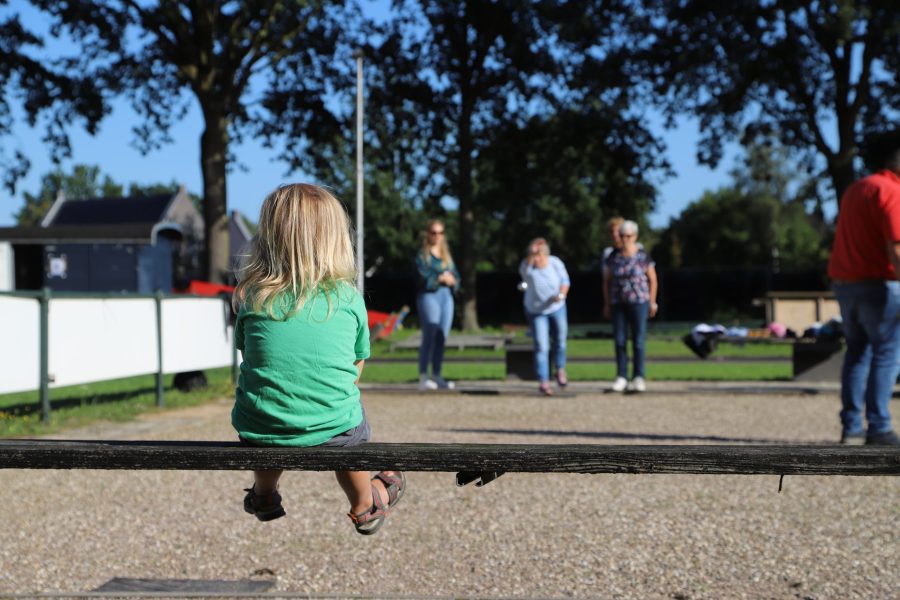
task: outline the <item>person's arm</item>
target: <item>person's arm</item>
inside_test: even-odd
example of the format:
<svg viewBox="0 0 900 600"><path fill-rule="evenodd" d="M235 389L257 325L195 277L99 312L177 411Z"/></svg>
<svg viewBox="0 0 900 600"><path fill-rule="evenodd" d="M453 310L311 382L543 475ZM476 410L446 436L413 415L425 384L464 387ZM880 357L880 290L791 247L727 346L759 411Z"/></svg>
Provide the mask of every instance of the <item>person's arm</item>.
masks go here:
<svg viewBox="0 0 900 600"><path fill-rule="evenodd" d="M559 259L554 257L554 264L560 279L560 289L557 297L558 301L562 301L566 299L571 286L570 282L570 278L563 262Z"/></svg>
<svg viewBox="0 0 900 600"><path fill-rule="evenodd" d="M235 348L239 351L243 353L244 349L243 321L239 315L235 322L234 331L233 329Z"/></svg>
<svg viewBox="0 0 900 600"><path fill-rule="evenodd" d="M449 276L447 285L452 288L454 292L458 292L460 285L460 277L459 272L454 263L447 272Z"/></svg>
<svg viewBox="0 0 900 600"><path fill-rule="evenodd" d="M655 266L652 262L647 269L647 275L649 286L650 301L649 310L649 316L654 317L657 313L658 309L657 298L658 283L656 269L655 271Z"/></svg>
<svg viewBox="0 0 900 600"><path fill-rule="evenodd" d="M364 300L358 292L353 308L357 321L357 328L356 339L354 345L355 360L354 363L357 369L357 377L354 384L359 384L363 370L365 360L371 356L371 352L370 333L368 327L368 315Z"/></svg>
<svg viewBox="0 0 900 600"><path fill-rule="evenodd" d="M886 244L887 253L894 270L896 279L900 279L900 241L896 242L889 240Z"/></svg>

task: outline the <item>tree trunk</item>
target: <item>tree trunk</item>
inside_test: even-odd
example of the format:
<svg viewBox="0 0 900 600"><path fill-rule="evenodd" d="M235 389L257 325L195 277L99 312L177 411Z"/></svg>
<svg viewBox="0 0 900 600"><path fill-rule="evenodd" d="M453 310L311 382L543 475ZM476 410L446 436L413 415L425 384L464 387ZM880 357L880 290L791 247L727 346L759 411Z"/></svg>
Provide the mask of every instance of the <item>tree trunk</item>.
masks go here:
<svg viewBox="0 0 900 600"><path fill-rule="evenodd" d="M460 249L460 265L462 300L462 329L470 332L479 330L477 310L477 297L475 239L475 218L472 203L472 155L471 116L469 111L464 108L460 121L459 132L460 143L458 165L459 223Z"/></svg>
<svg viewBox="0 0 900 600"><path fill-rule="evenodd" d="M205 232L205 276L207 280L216 283L228 283L230 272L230 245L226 190L226 171L229 140L228 121L224 111L204 111L205 121L205 128L201 137L201 165L203 180L203 212Z"/></svg>
<svg viewBox="0 0 900 600"><path fill-rule="evenodd" d="M838 209L839 212L841 199L847 188L852 184L856 177L856 173L853 166L853 154L849 152L842 152L829 159L827 170L835 191Z"/></svg>

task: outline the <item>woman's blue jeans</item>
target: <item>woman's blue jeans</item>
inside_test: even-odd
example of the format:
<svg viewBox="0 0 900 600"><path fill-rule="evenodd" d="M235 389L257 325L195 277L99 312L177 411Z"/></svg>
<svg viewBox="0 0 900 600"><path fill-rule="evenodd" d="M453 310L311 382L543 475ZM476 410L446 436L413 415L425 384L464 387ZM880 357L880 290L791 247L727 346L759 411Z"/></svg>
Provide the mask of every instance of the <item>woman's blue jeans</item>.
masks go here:
<svg viewBox="0 0 900 600"><path fill-rule="evenodd" d="M431 292L420 292L417 297L417 307L422 333L422 338L419 350L419 375L427 374L429 362L432 367L432 376L437 377L441 376L441 371L446 340L449 334L454 314L454 300L450 289L442 285L438 290Z"/></svg>
<svg viewBox="0 0 900 600"><path fill-rule="evenodd" d="M649 311L649 303L621 303L619 304L612 304L611 313L613 328L617 370L617 377L627 378L627 368L628 364L627 347L628 330L630 329L633 349L633 377L645 378L645 344L646 328Z"/></svg>
<svg viewBox="0 0 900 600"><path fill-rule="evenodd" d="M833 284L833 290L840 307L846 344L846 349L841 378L841 392L842 408L840 416L844 432L855 433L864 430L862 416L864 408L869 433L883 433L892 430L889 406L897 377L900 354L900 282L896 281Z"/></svg>
<svg viewBox="0 0 900 600"><path fill-rule="evenodd" d="M556 368L561 369L566 367L567 313L565 304L551 314L536 314L526 313L528 318L534 343L534 361L537 377L540 382L550 381L550 359L551 353Z"/></svg>

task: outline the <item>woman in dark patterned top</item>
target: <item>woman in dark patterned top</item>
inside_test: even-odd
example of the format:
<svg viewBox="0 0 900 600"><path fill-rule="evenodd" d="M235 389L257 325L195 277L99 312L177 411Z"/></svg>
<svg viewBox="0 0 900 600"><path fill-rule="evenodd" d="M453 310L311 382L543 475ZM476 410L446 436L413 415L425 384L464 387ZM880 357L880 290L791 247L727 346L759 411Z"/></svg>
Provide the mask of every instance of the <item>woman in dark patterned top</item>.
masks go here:
<svg viewBox="0 0 900 600"><path fill-rule="evenodd" d="M455 384L442 378L441 371L445 345L454 316L454 303L453 292L459 288L459 274L455 266L446 241L444 224L438 220L432 220L425 227L422 248L416 257L417 283L417 305L422 334L419 357L420 390L453 389ZM429 363L431 367L431 376L427 375Z"/></svg>
<svg viewBox="0 0 900 600"><path fill-rule="evenodd" d="M617 375L612 387L614 391L625 391L628 386L627 375L627 333L630 328L633 350L633 377L630 388L636 392L645 391L644 351L647 319L656 315L658 308L657 301L657 279L655 264L637 242L638 225L634 222L625 220L619 230L623 246L614 250L606 259L604 265L604 317L612 319L615 343Z"/></svg>

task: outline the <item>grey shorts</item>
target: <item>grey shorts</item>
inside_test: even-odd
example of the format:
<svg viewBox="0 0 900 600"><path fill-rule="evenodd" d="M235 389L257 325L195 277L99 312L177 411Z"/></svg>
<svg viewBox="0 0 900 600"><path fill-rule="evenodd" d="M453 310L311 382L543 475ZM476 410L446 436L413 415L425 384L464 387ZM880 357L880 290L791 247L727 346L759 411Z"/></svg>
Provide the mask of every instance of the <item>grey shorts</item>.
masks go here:
<svg viewBox="0 0 900 600"><path fill-rule="evenodd" d="M364 408L362 410L362 422L357 426L337 435L330 439L317 446L343 447L348 447L360 445L369 441L371 437L371 429L366 416ZM261 446L261 444L256 444L245 439L239 437L240 444L247 446Z"/></svg>
<svg viewBox="0 0 900 600"><path fill-rule="evenodd" d="M369 441L371 437L371 429L366 416L364 408L362 414L362 422L357 426L333 437L319 446L347 447L360 445Z"/></svg>

